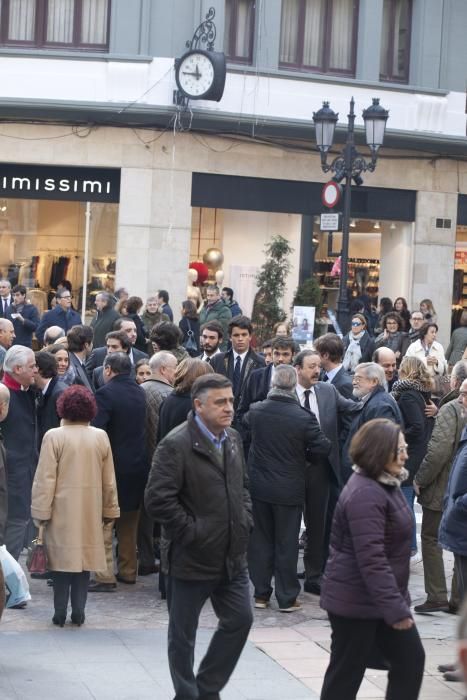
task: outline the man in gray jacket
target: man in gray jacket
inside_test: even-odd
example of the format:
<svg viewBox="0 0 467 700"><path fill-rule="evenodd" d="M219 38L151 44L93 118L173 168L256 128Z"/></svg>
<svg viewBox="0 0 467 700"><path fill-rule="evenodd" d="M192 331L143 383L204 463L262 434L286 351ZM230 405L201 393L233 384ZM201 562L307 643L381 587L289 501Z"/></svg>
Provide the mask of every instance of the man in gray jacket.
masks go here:
<svg viewBox="0 0 467 700"><path fill-rule="evenodd" d="M187 421L170 432L157 446L145 493L145 506L149 515L162 524L161 555L163 572L167 575L167 599L169 611L168 646L169 664L177 700L217 700L221 691L228 681L246 642L252 619L246 556L249 535L252 525L251 506L241 440L237 432L230 427L234 414L232 384L227 378L216 374L209 374L198 378L193 385L191 396L194 410ZM195 643L200 611L209 598L212 602L219 624L195 676L193 672Z"/></svg>

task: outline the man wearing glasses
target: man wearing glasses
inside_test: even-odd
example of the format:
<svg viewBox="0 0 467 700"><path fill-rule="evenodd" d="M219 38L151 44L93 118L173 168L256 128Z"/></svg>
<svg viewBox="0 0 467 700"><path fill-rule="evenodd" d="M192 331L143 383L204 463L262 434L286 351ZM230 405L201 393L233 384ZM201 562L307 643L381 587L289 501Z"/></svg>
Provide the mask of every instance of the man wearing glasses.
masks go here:
<svg viewBox="0 0 467 700"><path fill-rule="evenodd" d="M422 312L418 311L413 311L410 318L410 323L411 329L409 332L409 336L410 344L420 339L419 331L422 326L425 322Z"/></svg>
<svg viewBox="0 0 467 700"><path fill-rule="evenodd" d="M13 298L11 292L11 284L9 280L5 279L0 279L0 318L8 318L7 310L9 306L13 303Z"/></svg>
<svg viewBox="0 0 467 700"><path fill-rule="evenodd" d="M81 317L79 313L72 308L72 294L68 289L64 288L56 292L56 305L54 309L44 312L39 325L36 330L36 337L42 345L46 329L52 326L59 326L66 333L74 326L81 325Z"/></svg>

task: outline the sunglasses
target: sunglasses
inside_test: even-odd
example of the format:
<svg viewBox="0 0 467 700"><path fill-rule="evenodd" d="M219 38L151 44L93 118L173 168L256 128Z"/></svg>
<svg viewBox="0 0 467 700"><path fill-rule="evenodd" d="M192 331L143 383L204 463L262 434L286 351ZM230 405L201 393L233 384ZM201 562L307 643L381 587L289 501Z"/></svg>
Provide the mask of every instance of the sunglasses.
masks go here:
<svg viewBox="0 0 467 700"><path fill-rule="evenodd" d="M352 327L357 327L363 325L362 322L353 322L351 323Z"/></svg>

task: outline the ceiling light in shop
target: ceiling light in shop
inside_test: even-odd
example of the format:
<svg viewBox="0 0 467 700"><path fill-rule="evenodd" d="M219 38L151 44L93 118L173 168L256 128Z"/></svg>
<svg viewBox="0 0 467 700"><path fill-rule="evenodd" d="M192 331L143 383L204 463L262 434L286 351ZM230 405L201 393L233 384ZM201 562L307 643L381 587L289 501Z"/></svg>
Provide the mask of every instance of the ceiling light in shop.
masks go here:
<svg viewBox="0 0 467 700"><path fill-rule="evenodd" d="M396 226L395 222L391 222L390 229L391 230L396 230Z"/></svg>
<svg viewBox="0 0 467 700"><path fill-rule="evenodd" d="M378 230L382 229L381 228L380 223L379 221L375 221L373 225L373 229Z"/></svg>
<svg viewBox="0 0 467 700"><path fill-rule="evenodd" d="M356 221L355 219L351 219L350 226L350 227L355 228L356 226Z"/></svg>

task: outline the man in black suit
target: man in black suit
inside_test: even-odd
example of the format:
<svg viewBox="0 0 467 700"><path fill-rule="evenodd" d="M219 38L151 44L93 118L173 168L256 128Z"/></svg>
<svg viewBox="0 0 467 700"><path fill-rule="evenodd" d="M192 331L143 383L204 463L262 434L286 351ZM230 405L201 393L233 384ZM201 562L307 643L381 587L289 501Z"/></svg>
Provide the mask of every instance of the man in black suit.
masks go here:
<svg viewBox="0 0 467 700"><path fill-rule="evenodd" d="M272 379L275 367L281 364L292 364L296 346L295 341L289 337L275 337L272 343L272 363L264 367L252 371L244 385L240 399L237 413L237 417L241 420L242 416L248 411L251 404L252 403L266 399L272 384Z"/></svg>
<svg viewBox="0 0 467 700"><path fill-rule="evenodd" d="M306 493L304 510L306 529L306 539L304 547L305 580L304 591L319 595L321 578L327 556L327 547L332 516L342 481L339 444L340 428L340 418L344 415L351 417L362 408L356 401L344 398L330 382L319 381L321 370L321 358L317 350L305 349L296 356L294 363L297 374L297 384L296 391L301 406L314 414L323 433L331 442L331 450L326 457L311 456L310 465L306 475Z"/></svg>
<svg viewBox="0 0 467 700"><path fill-rule="evenodd" d="M39 324L39 313L37 307L26 301L27 291L25 286L21 285L17 285L12 289L13 302L9 307L7 311L7 317L12 321L15 332L15 336L14 344L28 347L32 347L32 337L35 330Z"/></svg>
<svg viewBox="0 0 467 700"><path fill-rule="evenodd" d="M107 356L117 352L129 355L131 348L131 344L127 335L121 331L112 331L106 335L106 346ZM96 391L105 384L104 365L94 368L92 375L92 382L93 391ZM132 364L130 371L131 378L135 378L135 373L134 367Z"/></svg>
<svg viewBox="0 0 467 700"><path fill-rule="evenodd" d="M229 378L233 385L234 401L234 409L237 410L243 388L252 371L265 367L265 363L264 359L250 348L252 333L252 325L250 319L244 316L236 316L229 324L228 329L229 337L232 347L228 352L223 352L216 355L212 358L211 365L215 372L223 375ZM232 427L236 427L234 423Z"/></svg>
<svg viewBox="0 0 467 700"><path fill-rule="evenodd" d="M57 412L56 405L59 397L68 386L58 379L58 372L57 363L54 355L44 350L35 354L37 369L37 373L35 377L35 387L39 392L36 398L37 432L38 448L39 451L44 436L47 431L53 428L59 427L61 420Z"/></svg>
<svg viewBox="0 0 467 700"><path fill-rule="evenodd" d="M93 347L93 331L91 327L83 325L74 326L74 327L67 332L67 342L69 354L70 365L74 368L75 374L74 384L82 385L92 391L95 391L89 379L85 369L85 361L90 354Z"/></svg>
<svg viewBox="0 0 467 700"><path fill-rule="evenodd" d="M9 280L5 279L0 279L0 318L9 318L7 311L9 306L14 302L11 292L11 284Z"/></svg>
<svg viewBox="0 0 467 700"><path fill-rule="evenodd" d="M338 391L346 398L352 398L353 392L352 379L350 373L345 370L342 364L344 353L344 346L342 340L334 333L328 333L317 338L314 342L314 347L321 357L322 375L322 380L333 384Z"/></svg>
<svg viewBox="0 0 467 700"><path fill-rule="evenodd" d="M201 326L200 344L203 350L200 355L199 358L211 365L216 357L222 354L220 348L223 338L223 329L221 324L217 320L213 320L207 322Z"/></svg>
<svg viewBox="0 0 467 700"><path fill-rule="evenodd" d="M123 317L116 320L113 326L113 331L122 331L127 335L131 345L129 355L131 363L134 367L139 360L148 357L148 355L134 347L137 337L137 330L134 321ZM87 373L90 380L92 380L93 372L97 367L101 367L107 354L107 348L104 346L93 350L86 362L85 367Z"/></svg>
<svg viewBox="0 0 467 700"><path fill-rule="evenodd" d="M139 510L142 502L149 469L146 451L145 433L146 401L144 392L131 376L131 363L127 353L115 352L106 356L103 368L105 384L96 393L98 412L92 424L96 427L106 430L110 441L114 463L120 509L120 517L115 523L118 542L118 572L116 580L128 584L135 584L137 572L137 534ZM108 571L96 573L95 581L89 584L89 590L95 592L105 592L113 590L116 586L112 562L112 527L108 528L104 525L104 537Z"/></svg>

